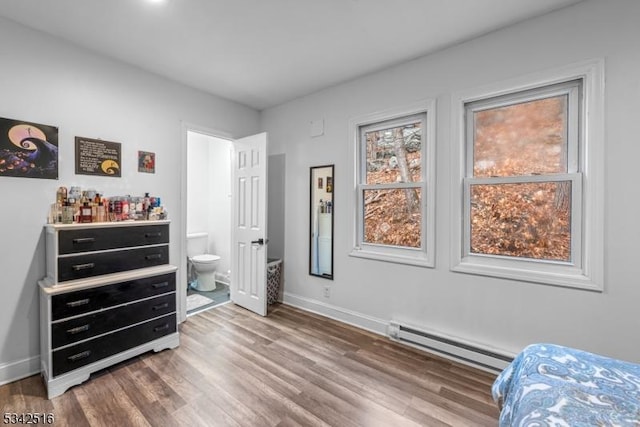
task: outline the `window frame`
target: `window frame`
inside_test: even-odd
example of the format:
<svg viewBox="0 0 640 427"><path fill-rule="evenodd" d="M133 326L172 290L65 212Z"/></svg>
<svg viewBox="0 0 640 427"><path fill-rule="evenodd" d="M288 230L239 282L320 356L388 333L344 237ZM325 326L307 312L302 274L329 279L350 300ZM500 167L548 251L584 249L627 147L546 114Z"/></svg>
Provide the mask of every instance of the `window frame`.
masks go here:
<svg viewBox="0 0 640 427"><path fill-rule="evenodd" d="M452 184L451 271L537 283L599 291L603 291L603 218L604 120L603 116L604 94L604 61L595 60L486 87L455 94L452 101L453 135L459 141L452 146ZM571 261L546 260L499 255L470 253L471 233L471 186L477 184L494 184L554 181L571 181ZM567 139L567 172L539 175L521 175L501 177L474 177L473 172L473 152L474 148L473 121L468 115L478 111L561 95L568 94ZM573 127L571 121L577 122Z"/></svg>
<svg viewBox="0 0 640 427"><path fill-rule="evenodd" d="M412 105L383 111L358 117L350 120L350 133L353 139L352 161L354 176L352 203L353 219L352 227L353 245L350 256L425 267L434 267L435 261L435 172L435 100L425 100ZM364 242L364 193L368 190L391 189L418 188L421 192L421 248L415 248ZM422 121L421 149L421 166L422 182L375 184L366 184L366 143L362 137L367 132L392 128L408 123L414 123L418 120Z"/></svg>

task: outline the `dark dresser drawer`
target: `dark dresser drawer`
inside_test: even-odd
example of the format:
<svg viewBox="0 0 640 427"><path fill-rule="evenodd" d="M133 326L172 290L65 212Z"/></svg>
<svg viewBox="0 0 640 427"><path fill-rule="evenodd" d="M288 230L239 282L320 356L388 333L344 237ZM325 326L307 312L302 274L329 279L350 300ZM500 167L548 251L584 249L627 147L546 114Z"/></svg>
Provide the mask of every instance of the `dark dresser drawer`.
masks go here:
<svg viewBox="0 0 640 427"><path fill-rule="evenodd" d="M58 282L84 278L113 273L154 266L168 264L169 260L169 254L168 245L145 247L115 251L89 253L81 255L62 257L58 257Z"/></svg>
<svg viewBox="0 0 640 427"><path fill-rule="evenodd" d="M174 312L176 307L176 294L172 293L157 297L140 301L122 306L57 323L53 323L51 329L53 349L99 335L150 319Z"/></svg>
<svg viewBox="0 0 640 427"><path fill-rule="evenodd" d="M176 285L175 272L128 281L67 293L56 294L51 297L51 309L53 321L111 307L140 299L175 291Z"/></svg>
<svg viewBox="0 0 640 427"><path fill-rule="evenodd" d="M118 227L92 228L76 230L60 230L58 238L59 255L69 254L93 251L169 243L169 224L163 224L161 225L132 226Z"/></svg>
<svg viewBox="0 0 640 427"><path fill-rule="evenodd" d="M176 318L176 313L116 332L65 348L53 351L52 356L53 375L54 377L116 354L177 331Z"/></svg>
<svg viewBox="0 0 640 427"><path fill-rule="evenodd" d="M118 222L117 223L45 224L46 244L46 277L40 281L40 334L41 372L47 386L47 397L52 398L65 392L68 388L83 382L93 373L119 362L151 350L158 351L179 346L176 283L177 267L169 264L169 220Z"/></svg>

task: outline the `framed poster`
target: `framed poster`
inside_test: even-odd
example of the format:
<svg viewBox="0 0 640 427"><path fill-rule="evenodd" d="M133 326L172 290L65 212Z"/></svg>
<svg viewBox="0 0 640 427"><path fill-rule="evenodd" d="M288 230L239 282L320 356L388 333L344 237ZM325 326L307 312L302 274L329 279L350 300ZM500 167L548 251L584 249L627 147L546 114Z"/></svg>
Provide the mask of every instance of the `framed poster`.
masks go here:
<svg viewBox="0 0 640 427"><path fill-rule="evenodd" d="M51 179L58 179L58 127L5 118L0 118L0 176Z"/></svg>
<svg viewBox="0 0 640 427"><path fill-rule="evenodd" d="M81 137L75 137L75 174L107 176L114 177L121 177L121 143Z"/></svg>
<svg viewBox="0 0 640 427"><path fill-rule="evenodd" d="M155 153L151 152L143 151L138 151L138 171L146 173L155 173Z"/></svg>

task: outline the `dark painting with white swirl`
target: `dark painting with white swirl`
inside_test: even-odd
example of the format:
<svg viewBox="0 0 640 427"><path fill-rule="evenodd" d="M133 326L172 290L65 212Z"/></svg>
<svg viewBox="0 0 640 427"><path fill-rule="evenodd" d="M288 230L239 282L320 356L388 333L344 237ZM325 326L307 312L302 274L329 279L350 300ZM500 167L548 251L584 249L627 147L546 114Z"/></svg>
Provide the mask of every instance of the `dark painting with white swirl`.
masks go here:
<svg viewBox="0 0 640 427"><path fill-rule="evenodd" d="M51 179L58 179L58 128L53 126L4 118L0 118L0 176Z"/></svg>

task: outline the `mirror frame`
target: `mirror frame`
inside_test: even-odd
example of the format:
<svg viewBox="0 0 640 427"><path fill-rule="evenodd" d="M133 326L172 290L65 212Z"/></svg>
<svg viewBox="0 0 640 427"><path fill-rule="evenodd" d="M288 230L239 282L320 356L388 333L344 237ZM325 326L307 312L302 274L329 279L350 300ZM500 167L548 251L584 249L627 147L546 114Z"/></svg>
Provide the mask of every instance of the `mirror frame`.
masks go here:
<svg viewBox="0 0 640 427"><path fill-rule="evenodd" d="M329 165L314 166L310 167L310 177L309 210L309 275L326 279L333 280L334 276L334 225L335 221L334 217L335 209L335 197L333 196L335 193L335 168L334 164L327 164ZM331 251L330 263L331 267L330 274L313 273L313 259L314 229L314 225L313 221L314 217L313 213L315 208L314 205L314 198L315 190L317 187L317 177L314 176L314 171L318 169L323 169L326 168L331 168L331 172L332 186L331 191L332 195L331 199L331 242L330 253ZM324 188L326 188L326 182L323 182Z"/></svg>

